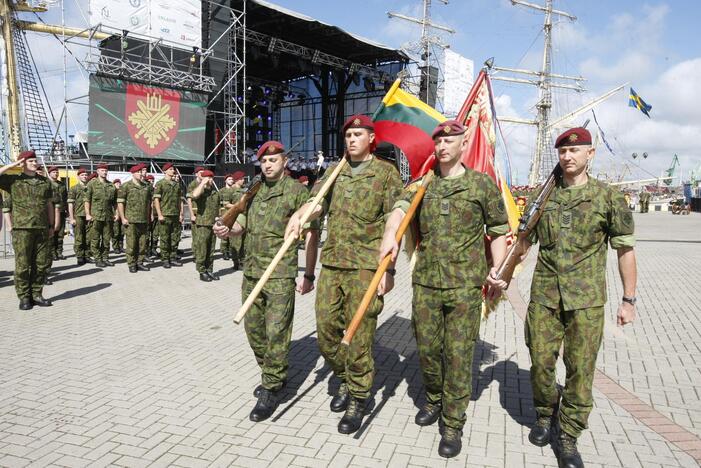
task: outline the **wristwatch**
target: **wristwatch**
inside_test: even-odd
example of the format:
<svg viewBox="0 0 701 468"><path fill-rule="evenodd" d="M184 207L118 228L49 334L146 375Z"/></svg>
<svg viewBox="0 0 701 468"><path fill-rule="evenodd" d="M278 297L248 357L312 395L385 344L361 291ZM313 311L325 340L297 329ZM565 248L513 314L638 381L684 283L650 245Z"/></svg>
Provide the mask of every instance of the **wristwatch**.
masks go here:
<svg viewBox="0 0 701 468"><path fill-rule="evenodd" d="M396 274L396 269L392 268L389 268L385 271L388 273L393 276L397 275Z"/></svg>
<svg viewBox="0 0 701 468"><path fill-rule="evenodd" d="M636 304L637 300L636 296L630 297L623 296L622 299L622 301L630 304L634 306Z"/></svg>
<svg viewBox="0 0 701 468"><path fill-rule="evenodd" d="M304 274L303 277L309 281L312 282L316 281L315 280L315 275L311 274L313 275L308 274Z"/></svg>

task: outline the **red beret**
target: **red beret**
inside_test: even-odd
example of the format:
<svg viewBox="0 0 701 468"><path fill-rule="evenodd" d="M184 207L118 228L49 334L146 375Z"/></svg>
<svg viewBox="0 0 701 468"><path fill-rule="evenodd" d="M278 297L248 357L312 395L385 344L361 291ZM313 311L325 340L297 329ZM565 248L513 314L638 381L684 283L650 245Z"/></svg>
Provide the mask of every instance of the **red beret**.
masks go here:
<svg viewBox="0 0 701 468"><path fill-rule="evenodd" d="M260 158L265 155L271 155L280 153L284 152L284 146L281 142L272 140L266 142L257 150L257 156L260 160Z"/></svg>
<svg viewBox="0 0 701 468"><path fill-rule="evenodd" d="M139 163L131 167L129 170L130 173L134 173L138 172L142 169L143 165Z"/></svg>
<svg viewBox="0 0 701 468"><path fill-rule="evenodd" d="M82 167L78 169L77 174L78 175L80 175L87 172L88 171L84 168Z"/></svg>
<svg viewBox="0 0 701 468"><path fill-rule="evenodd" d="M147 174L145 177L145 179L150 181L155 180L153 175L151 174Z"/></svg>
<svg viewBox="0 0 701 468"><path fill-rule="evenodd" d="M210 170L203 170L201 176L202 177L214 177L214 173Z"/></svg>
<svg viewBox="0 0 701 468"><path fill-rule="evenodd" d="M97 173L92 173L91 175L90 173L89 180L95 179L94 178L98 177Z"/></svg>
<svg viewBox="0 0 701 468"><path fill-rule="evenodd" d="M174 167L172 163L165 163L162 168L162 169L164 172L173 167Z"/></svg>
<svg viewBox="0 0 701 468"><path fill-rule="evenodd" d="M109 169L108 164L104 163L101 163L97 165L96 169Z"/></svg>
<svg viewBox="0 0 701 468"><path fill-rule="evenodd" d="M460 135L465 133L466 129L462 123L456 120L448 120L441 123L433 130L432 137L434 139L441 136L445 136Z"/></svg>
<svg viewBox="0 0 701 468"><path fill-rule="evenodd" d="M590 132L584 128L580 127L576 127L568 130L563 133L556 139L555 148L558 148L562 146L569 146L592 145L592 138Z"/></svg>
<svg viewBox="0 0 701 468"><path fill-rule="evenodd" d="M59 171L59 168L56 166L50 166L49 168L48 166L47 172L50 173L55 171Z"/></svg>
<svg viewBox="0 0 701 468"><path fill-rule="evenodd" d="M114 184L119 183L121 184L121 180L117 178L118 179L115 179L112 181Z"/></svg>
<svg viewBox="0 0 701 468"><path fill-rule="evenodd" d="M362 128L367 129L374 132L374 123L371 118L365 115L361 114L357 114L352 116L344 123L343 128L344 133L350 128Z"/></svg>
<svg viewBox="0 0 701 468"><path fill-rule="evenodd" d="M235 181L238 180L242 179L245 177L245 173L242 171L237 171L232 174L232 175Z"/></svg>
<svg viewBox="0 0 701 468"><path fill-rule="evenodd" d="M19 160L36 159L36 154L34 150L26 150L28 151L23 151L19 154L18 158Z"/></svg>
<svg viewBox="0 0 701 468"><path fill-rule="evenodd" d="M194 172L195 174L201 171L202 171L206 170L201 166L197 166L196 168L195 166Z"/></svg>
<svg viewBox="0 0 701 468"><path fill-rule="evenodd" d="M308 177L303 175L304 176L300 176L298 180L300 183L307 182L308 182Z"/></svg>

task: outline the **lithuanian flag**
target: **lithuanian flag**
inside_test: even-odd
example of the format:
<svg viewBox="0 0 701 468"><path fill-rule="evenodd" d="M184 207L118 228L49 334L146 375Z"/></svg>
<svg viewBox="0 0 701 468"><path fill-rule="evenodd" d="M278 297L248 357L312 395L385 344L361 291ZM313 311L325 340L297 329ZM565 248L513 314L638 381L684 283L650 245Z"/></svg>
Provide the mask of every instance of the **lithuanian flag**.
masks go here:
<svg viewBox="0 0 701 468"><path fill-rule="evenodd" d="M434 151L434 143L431 135L436 126L447 119L441 114L430 106L399 88L401 80L397 79L383 99L373 116L375 124L375 134L378 142L388 142L400 148L408 160L412 179L419 177L422 165Z"/></svg>

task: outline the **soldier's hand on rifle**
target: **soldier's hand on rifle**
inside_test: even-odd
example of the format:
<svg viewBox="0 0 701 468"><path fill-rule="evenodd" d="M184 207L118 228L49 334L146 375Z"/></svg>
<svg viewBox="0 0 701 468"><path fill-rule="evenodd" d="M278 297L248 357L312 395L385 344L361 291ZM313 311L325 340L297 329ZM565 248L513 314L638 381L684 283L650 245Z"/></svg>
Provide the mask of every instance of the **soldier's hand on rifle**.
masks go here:
<svg viewBox="0 0 701 468"><path fill-rule="evenodd" d="M226 226L225 225L218 222L216 222L212 229L214 233L218 238L222 239L226 239L229 237L230 229Z"/></svg>
<svg viewBox="0 0 701 468"><path fill-rule="evenodd" d="M378 296L382 296L388 293L393 289L394 285L394 275L389 272L385 272L379 284L378 283L377 294Z"/></svg>
<svg viewBox="0 0 701 468"><path fill-rule="evenodd" d="M636 313L635 306L631 304L626 302L622 302L618 307L617 316L617 322L618 326L623 326L634 321L636 317Z"/></svg>
<svg viewBox="0 0 701 468"><path fill-rule="evenodd" d="M287 225L284 238L287 239L291 236L295 238L299 238L301 231L300 218L294 213L290 218Z"/></svg>

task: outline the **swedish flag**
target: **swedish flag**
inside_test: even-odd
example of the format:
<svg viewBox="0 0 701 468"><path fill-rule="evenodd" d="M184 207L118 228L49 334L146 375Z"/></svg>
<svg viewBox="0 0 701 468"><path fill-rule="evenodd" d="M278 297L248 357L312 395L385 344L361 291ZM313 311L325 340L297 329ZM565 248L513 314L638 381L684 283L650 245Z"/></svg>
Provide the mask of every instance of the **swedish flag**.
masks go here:
<svg viewBox="0 0 701 468"><path fill-rule="evenodd" d="M649 112L653 107L647 104L646 104L640 96L631 88L630 89L629 102L629 106L639 109L642 112L649 118L650 118Z"/></svg>

